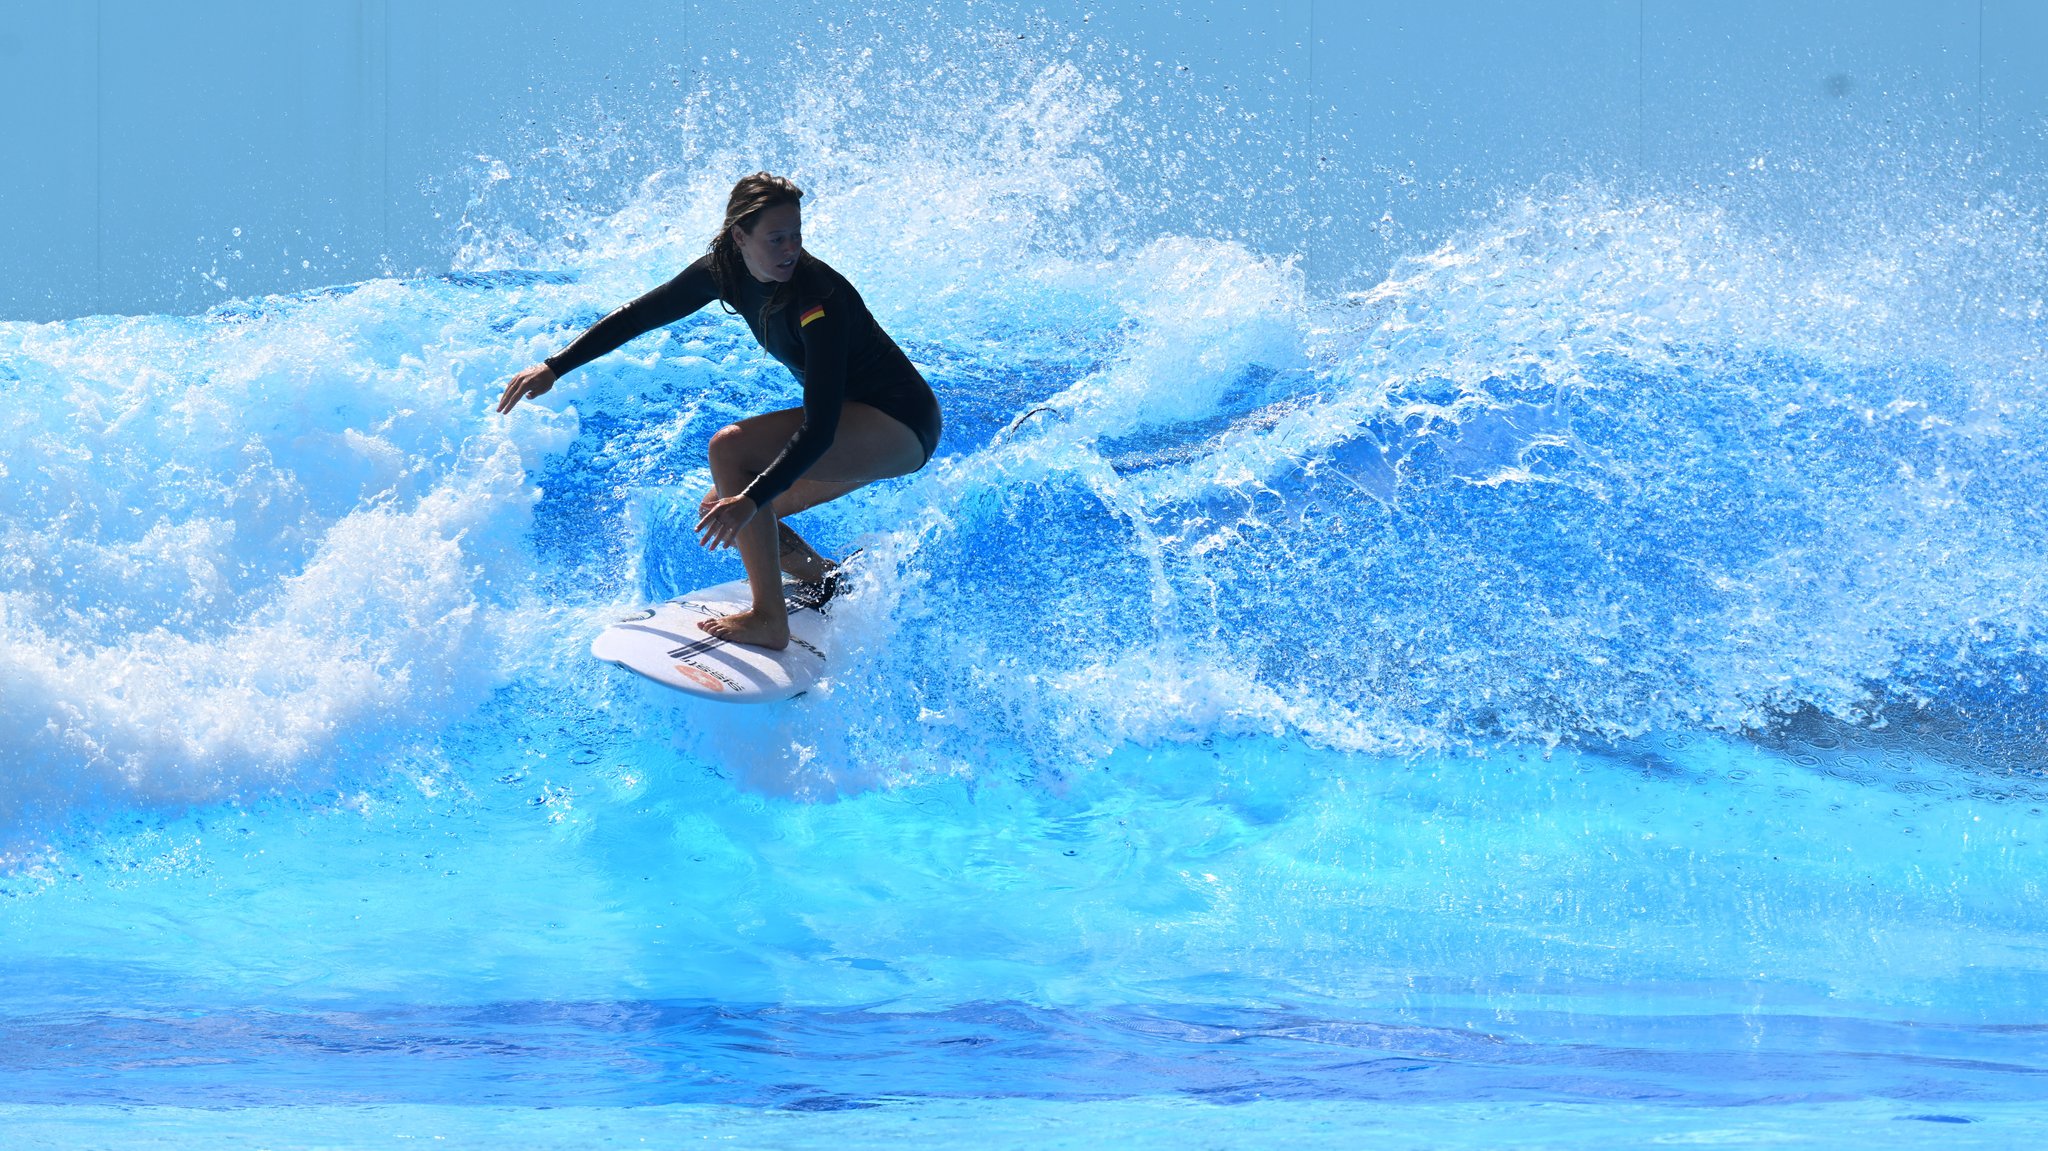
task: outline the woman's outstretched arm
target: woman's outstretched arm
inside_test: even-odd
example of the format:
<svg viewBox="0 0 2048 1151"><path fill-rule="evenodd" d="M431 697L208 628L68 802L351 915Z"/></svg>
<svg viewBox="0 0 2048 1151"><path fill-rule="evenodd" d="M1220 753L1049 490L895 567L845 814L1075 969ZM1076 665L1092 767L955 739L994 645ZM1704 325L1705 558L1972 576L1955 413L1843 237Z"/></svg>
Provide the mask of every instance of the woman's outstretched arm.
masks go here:
<svg viewBox="0 0 2048 1151"><path fill-rule="evenodd" d="M690 315L718 297L707 257L697 260L672 279L605 316L558 353L512 377L497 403L499 414L510 412L520 400L544 394L562 377L581 366L620 347L634 338Z"/></svg>

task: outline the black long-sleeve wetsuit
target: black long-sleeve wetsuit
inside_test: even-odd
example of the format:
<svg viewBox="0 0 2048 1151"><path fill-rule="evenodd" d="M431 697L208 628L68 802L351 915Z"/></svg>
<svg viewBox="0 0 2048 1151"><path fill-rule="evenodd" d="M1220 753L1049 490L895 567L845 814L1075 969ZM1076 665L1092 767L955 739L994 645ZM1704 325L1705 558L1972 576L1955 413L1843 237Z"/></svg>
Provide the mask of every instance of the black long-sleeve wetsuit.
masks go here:
<svg viewBox="0 0 2048 1151"><path fill-rule="evenodd" d="M896 344L879 326L852 285L822 261L806 255L799 263L788 302L771 314L763 315L776 285L764 284L742 269L728 304L744 318L761 346L792 372L803 385L803 424L773 463L746 490L757 506L766 506L816 463L833 442L844 401L869 404L907 426L919 439L927 461L936 449L941 427L940 411L930 387ZM609 314L545 362L559 378L649 331L676 321L721 298L707 254L669 281Z"/></svg>

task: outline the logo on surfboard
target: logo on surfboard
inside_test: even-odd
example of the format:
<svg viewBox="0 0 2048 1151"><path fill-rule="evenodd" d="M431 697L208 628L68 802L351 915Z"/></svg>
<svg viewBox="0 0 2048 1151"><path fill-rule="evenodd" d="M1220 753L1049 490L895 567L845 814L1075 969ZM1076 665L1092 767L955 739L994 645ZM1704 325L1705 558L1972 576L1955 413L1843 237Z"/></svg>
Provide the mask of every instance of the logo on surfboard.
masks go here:
<svg viewBox="0 0 2048 1151"><path fill-rule="evenodd" d="M722 692L733 686L726 678L709 671L686 664L678 663L673 665L676 672L706 690Z"/></svg>

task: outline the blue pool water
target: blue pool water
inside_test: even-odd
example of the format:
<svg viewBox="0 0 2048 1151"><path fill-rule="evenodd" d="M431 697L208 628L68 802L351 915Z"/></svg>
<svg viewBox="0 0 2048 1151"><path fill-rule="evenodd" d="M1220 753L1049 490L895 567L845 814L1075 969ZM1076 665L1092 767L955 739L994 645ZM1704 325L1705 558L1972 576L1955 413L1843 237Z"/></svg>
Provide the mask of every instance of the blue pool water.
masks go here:
<svg viewBox="0 0 2048 1151"><path fill-rule="evenodd" d="M12 1146L622 1145L1496 1146L1684 1142L2021 1146L2048 1129L2048 762L2043 240L2036 215L1954 192L1937 171L1907 189L1845 184L1824 219L1772 211L1773 179L1704 190L1557 178L1520 191L1359 292L1310 285L1298 260L1216 214L1167 212L1130 181L1149 170L1226 200L1267 177L1225 164L1155 169L1131 78L1062 64L781 135L773 149L717 129L732 93L699 93L689 155L592 188L480 168L453 272L226 303L203 314L0 323L0 1116ZM488 413L503 380L697 254L733 175L768 165L806 183L809 243L852 279L940 391L949 427L931 467L805 516L809 537L852 561L831 680L800 701L754 711L690 702L587 658L592 632L639 604L737 574L690 536L710 434L795 394L734 318L707 312L598 363L509 420ZM531 160L602 174L570 141Z"/></svg>

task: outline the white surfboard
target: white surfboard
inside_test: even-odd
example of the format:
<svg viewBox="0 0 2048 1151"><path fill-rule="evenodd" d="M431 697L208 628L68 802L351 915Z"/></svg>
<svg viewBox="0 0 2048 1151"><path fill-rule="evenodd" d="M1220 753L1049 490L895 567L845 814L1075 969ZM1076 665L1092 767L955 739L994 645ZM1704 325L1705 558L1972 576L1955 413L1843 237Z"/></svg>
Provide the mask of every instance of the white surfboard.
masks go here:
<svg viewBox="0 0 2048 1151"><path fill-rule="evenodd" d="M745 580L737 580L687 594L609 626L592 641L592 656L617 664L670 687L701 698L732 703L765 703L787 699L808 689L825 673L827 662L821 597L814 586L784 583L792 640L786 649L778 651L716 639L699 629L700 620L732 614L751 607L751 593Z"/></svg>

